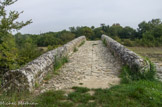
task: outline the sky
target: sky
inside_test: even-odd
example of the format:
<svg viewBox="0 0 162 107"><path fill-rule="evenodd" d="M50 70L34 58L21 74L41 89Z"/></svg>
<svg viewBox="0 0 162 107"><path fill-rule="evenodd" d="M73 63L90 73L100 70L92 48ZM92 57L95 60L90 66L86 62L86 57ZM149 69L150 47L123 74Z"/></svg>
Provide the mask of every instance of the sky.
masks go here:
<svg viewBox="0 0 162 107"><path fill-rule="evenodd" d="M139 23L143 21L149 21L152 19L158 18L162 19L162 0L18 0L17 2L7 8L8 12L9 10L13 10L20 11L18 12L24 11L24 13L20 15L18 21L25 21L31 19L33 23L21 29L19 32L23 33L34 34L38 34L51 31L55 32L63 30L73 26L75 27L78 26L87 26L91 27L92 26L99 27L101 23L103 23L107 25L111 25L114 23L120 23L123 27L126 26L130 26L134 28L137 28Z"/></svg>

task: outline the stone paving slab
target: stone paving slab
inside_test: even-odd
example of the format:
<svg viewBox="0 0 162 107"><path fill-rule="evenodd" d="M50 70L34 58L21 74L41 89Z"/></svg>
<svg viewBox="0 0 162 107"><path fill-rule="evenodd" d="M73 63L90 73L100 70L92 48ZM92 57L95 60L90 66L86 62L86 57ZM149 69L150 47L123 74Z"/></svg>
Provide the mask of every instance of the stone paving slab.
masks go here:
<svg viewBox="0 0 162 107"><path fill-rule="evenodd" d="M113 85L119 84L120 80L119 75L119 73L121 66L120 62L113 56L108 48L104 46L104 44L100 40L98 41L86 41L84 45L79 48L77 52L73 53L69 58L70 61L64 65L60 70L59 68L59 75L56 75L50 80L46 83L42 84L39 89L35 90L40 92L42 92L41 93L46 91L47 90L55 89L56 90L65 89L70 88L74 86L81 86L91 88L108 88Z"/></svg>

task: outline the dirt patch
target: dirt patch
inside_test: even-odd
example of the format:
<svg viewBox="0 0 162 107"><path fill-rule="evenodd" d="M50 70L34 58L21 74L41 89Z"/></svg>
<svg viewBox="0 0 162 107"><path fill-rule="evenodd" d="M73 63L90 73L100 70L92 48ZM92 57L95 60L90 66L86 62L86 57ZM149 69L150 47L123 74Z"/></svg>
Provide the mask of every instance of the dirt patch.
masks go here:
<svg viewBox="0 0 162 107"><path fill-rule="evenodd" d="M120 79L119 78L112 75L110 76L105 76L107 77L103 76L105 77L99 76L100 77L95 76L91 76L88 78L81 81L83 84L82 85L78 84L77 86L82 87L86 87L92 89L96 89L100 88L104 89L105 88L109 88L113 85L116 85L120 83Z"/></svg>

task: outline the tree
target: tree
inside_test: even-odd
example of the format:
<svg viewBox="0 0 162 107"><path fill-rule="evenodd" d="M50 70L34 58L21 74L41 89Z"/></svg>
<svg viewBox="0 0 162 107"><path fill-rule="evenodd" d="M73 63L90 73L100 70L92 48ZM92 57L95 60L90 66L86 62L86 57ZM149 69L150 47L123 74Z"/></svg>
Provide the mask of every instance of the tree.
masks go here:
<svg viewBox="0 0 162 107"><path fill-rule="evenodd" d="M78 33L81 37L83 35L87 37L87 39L91 39L94 35L94 33L92 29L86 26L84 27L80 27L79 31L78 29Z"/></svg>
<svg viewBox="0 0 162 107"><path fill-rule="evenodd" d="M18 65L21 66L27 63L28 62L32 61L34 59L39 56L42 52L38 50L37 46L34 44L32 39L30 38L32 37L27 37L25 41L24 41L22 45L19 49L18 53L19 57L17 60Z"/></svg>
<svg viewBox="0 0 162 107"><path fill-rule="evenodd" d="M75 34L72 33L67 31L63 31L65 32L61 32L60 37L61 40L65 43L66 43L74 39L75 38Z"/></svg>
<svg viewBox="0 0 162 107"><path fill-rule="evenodd" d="M148 47L152 46L155 46L156 41L154 37L152 32L150 31L145 31L147 32L143 33L142 38L142 45L145 46L150 46Z"/></svg>
<svg viewBox="0 0 162 107"><path fill-rule="evenodd" d="M123 28L119 35L120 38L123 39L134 39L135 37L135 35L136 31L132 28L128 26L127 26Z"/></svg>
<svg viewBox="0 0 162 107"><path fill-rule="evenodd" d="M161 24L157 26L153 29L154 38L155 37L156 38L158 38L162 37L162 24Z"/></svg>
<svg viewBox="0 0 162 107"><path fill-rule="evenodd" d="M60 42L61 44L61 40L55 37L55 35L48 34L44 34L39 36L41 37L38 39L37 45L40 46L44 46L42 47L50 45L52 46L57 45L59 45Z"/></svg>
<svg viewBox="0 0 162 107"><path fill-rule="evenodd" d="M17 1L18 0L3 0L1 1L0 2L0 36L2 40L4 35L5 37L9 32L10 34L12 30L19 30L23 27L31 23L31 20L24 22L23 21L21 22L15 21L18 19L20 14L24 12L23 11L19 13L20 12L14 11L10 11L8 15L7 16L6 7L11 5Z"/></svg>
<svg viewBox="0 0 162 107"><path fill-rule="evenodd" d="M95 26L91 26L91 29L94 30L95 28Z"/></svg>
<svg viewBox="0 0 162 107"><path fill-rule="evenodd" d="M6 7L7 7L15 3L18 0L1 0L0 3L0 65L1 71L8 71L10 69L14 69L18 66L16 61L17 57L17 51L14 38L12 34L12 31L15 30L19 30L23 27L31 23L32 23L31 20L25 22L21 21L21 22L16 21L19 17L20 14L24 12L22 12L12 11L10 11L8 15L6 9Z"/></svg>
<svg viewBox="0 0 162 107"><path fill-rule="evenodd" d="M76 31L75 27L69 27L70 32L72 33L76 33Z"/></svg>
<svg viewBox="0 0 162 107"><path fill-rule="evenodd" d="M138 30L139 35L138 33L140 39L141 37L142 39L142 36L145 32L150 31L155 31L157 30L154 30L158 28L159 30L158 26L162 25L162 23L160 19L152 19L151 21L147 22L144 21L139 24L138 27L139 27ZM160 34L156 35L159 36L159 35Z"/></svg>
<svg viewBox="0 0 162 107"><path fill-rule="evenodd" d="M121 24L116 23L118 24L114 24L110 27L109 32L110 32L110 36L113 36L111 37L115 36L119 36L119 32L120 34L122 30L122 26L119 25Z"/></svg>
<svg viewBox="0 0 162 107"><path fill-rule="evenodd" d="M104 32L101 27L97 27L99 28L96 28L92 31L94 31L94 35L92 39L92 40L96 39L100 39L102 34L104 33Z"/></svg>
<svg viewBox="0 0 162 107"><path fill-rule="evenodd" d="M14 69L18 67L17 63L15 62L17 58L18 54L17 55L17 50L15 42L13 37L11 36L13 35L7 35L7 37L3 38L3 40L4 42L0 44L0 72L1 70L0 74L5 72L9 70L10 69Z"/></svg>

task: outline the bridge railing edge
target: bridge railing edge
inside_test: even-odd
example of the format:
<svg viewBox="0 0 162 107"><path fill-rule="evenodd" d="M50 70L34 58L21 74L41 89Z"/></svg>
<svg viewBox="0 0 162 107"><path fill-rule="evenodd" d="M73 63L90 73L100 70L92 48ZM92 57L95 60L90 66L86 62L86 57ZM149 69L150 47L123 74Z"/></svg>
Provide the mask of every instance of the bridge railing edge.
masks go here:
<svg viewBox="0 0 162 107"><path fill-rule="evenodd" d="M59 47L53 50L47 52L43 54L34 60L28 63L23 67L22 67L19 69L13 70L6 72L3 78L3 80L1 84L1 89L5 91L12 90L24 91L25 90L32 92L34 89L36 83L41 83L43 79L44 76L49 72L53 70L53 66L55 57L56 56L60 58L64 56L70 56L73 51L74 47L78 47L83 41L86 41L86 37L85 36L81 36L69 42L61 47Z"/></svg>
<svg viewBox="0 0 162 107"><path fill-rule="evenodd" d="M106 35L103 34L101 37L102 40L106 42L106 45L110 50L113 54L115 56L121 61L123 65L127 65L134 71L146 72L147 71L150 69L150 63L146 60L144 59L134 52L130 50L121 44L110 37Z"/></svg>

